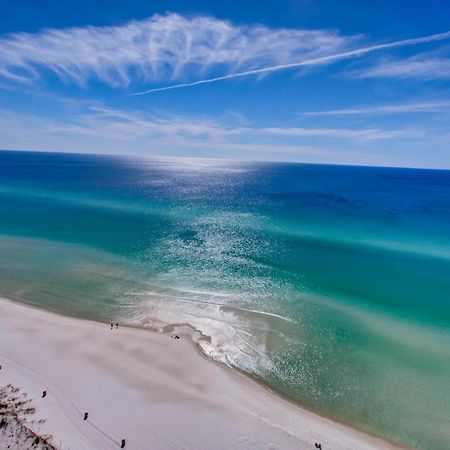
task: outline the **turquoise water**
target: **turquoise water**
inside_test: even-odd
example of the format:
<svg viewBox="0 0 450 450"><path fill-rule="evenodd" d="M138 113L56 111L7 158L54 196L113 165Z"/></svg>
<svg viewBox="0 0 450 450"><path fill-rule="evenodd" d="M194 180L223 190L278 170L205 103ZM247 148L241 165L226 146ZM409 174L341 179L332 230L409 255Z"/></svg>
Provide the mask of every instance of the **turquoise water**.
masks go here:
<svg viewBox="0 0 450 450"><path fill-rule="evenodd" d="M176 159L146 159L0 151L0 294L72 315L106 321L113 320L159 328L172 323L190 323L212 339L203 344L205 352L214 358L248 372L279 392L309 408L378 435L424 449L450 448L450 172L442 171Z"/></svg>

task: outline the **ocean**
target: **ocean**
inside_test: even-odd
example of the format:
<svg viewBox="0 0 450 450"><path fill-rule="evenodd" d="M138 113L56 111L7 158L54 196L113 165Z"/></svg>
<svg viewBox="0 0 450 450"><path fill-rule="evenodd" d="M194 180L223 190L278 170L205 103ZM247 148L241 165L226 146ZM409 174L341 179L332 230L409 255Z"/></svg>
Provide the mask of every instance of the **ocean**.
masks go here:
<svg viewBox="0 0 450 450"><path fill-rule="evenodd" d="M450 448L450 171L174 158L152 158L0 151L0 295L73 316L160 329L169 324L190 324L210 339L201 340L204 353L217 360L242 370L282 395L314 411L379 436L423 449Z"/></svg>

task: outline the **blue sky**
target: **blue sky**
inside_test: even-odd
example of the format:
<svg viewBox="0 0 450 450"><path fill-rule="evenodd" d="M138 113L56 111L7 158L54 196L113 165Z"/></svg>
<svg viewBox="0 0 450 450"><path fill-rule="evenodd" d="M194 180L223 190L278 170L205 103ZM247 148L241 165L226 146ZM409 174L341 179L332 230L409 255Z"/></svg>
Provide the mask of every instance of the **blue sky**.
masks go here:
<svg viewBox="0 0 450 450"><path fill-rule="evenodd" d="M308 162L450 168L450 3L446 1L337 1L332 0L250 1L144 1L78 0L76 4L52 0L11 2L0 1L0 148L9 149L148 155L189 156Z"/></svg>

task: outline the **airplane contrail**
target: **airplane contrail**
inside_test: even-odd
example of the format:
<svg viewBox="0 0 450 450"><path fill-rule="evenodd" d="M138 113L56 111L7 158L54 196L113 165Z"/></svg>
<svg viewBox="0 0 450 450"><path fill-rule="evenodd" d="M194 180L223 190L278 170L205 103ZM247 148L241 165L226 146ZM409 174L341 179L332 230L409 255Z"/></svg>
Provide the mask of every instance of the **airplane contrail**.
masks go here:
<svg viewBox="0 0 450 450"><path fill-rule="evenodd" d="M359 56L376 51L389 48L407 46L424 43L448 39L450 38L450 31L418 38L408 39L370 46L330 55L297 62L271 66L211 78L190 82L149 89L144 91L128 94L128 96L139 96L159 92L212 83L220 81L252 75L271 72L298 67L331 63L340 60Z"/></svg>

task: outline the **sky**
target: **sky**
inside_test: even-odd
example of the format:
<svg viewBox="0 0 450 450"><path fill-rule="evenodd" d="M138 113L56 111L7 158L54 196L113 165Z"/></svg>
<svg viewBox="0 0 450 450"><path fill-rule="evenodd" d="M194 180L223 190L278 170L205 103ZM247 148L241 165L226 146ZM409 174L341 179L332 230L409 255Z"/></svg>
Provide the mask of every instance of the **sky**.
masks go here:
<svg viewBox="0 0 450 450"><path fill-rule="evenodd" d="M135 155L149 155L413 167L450 168L450 1L372 0L272 0L210 1L79 0L75 3L52 0L0 0L0 149Z"/></svg>

